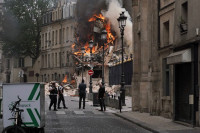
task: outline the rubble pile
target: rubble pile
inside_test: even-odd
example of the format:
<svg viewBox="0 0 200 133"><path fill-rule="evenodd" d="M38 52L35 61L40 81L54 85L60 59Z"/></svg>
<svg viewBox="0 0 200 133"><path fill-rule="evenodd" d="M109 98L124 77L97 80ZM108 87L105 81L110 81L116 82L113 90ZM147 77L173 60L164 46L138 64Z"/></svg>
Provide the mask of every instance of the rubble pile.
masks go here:
<svg viewBox="0 0 200 133"><path fill-rule="evenodd" d="M77 92L78 90L77 88L73 88L69 85L67 84L63 87L65 87L64 94L64 96L78 96L77 94L79 93ZM113 95L117 95L116 94L120 89L120 85L114 85L110 87L106 84L105 86L105 90L107 93L108 94L111 96ZM45 86L45 95L49 95L50 94L49 89L50 84L48 83L46 83ZM91 90L95 93L97 93L99 89L99 85L97 84L95 85L93 85L93 89ZM89 87L86 88L87 93L89 93ZM58 86L58 84L55 85Z"/></svg>

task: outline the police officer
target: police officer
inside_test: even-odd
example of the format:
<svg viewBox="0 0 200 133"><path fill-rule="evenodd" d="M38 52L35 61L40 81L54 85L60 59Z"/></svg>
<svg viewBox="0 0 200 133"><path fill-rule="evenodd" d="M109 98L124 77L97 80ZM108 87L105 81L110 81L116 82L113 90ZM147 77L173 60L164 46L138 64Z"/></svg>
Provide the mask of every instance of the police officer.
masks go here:
<svg viewBox="0 0 200 133"><path fill-rule="evenodd" d="M79 91L78 89L79 93L79 109L81 109L81 104L83 98L83 109L85 109L85 104L86 90L86 84L84 84L84 80L81 81L83 82L79 84Z"/></svg>
<svg viewBox="0 0 200 133"><path fill-rule="evenodd" d="M66 109L67 109L66 105L65 104L65 100L63 95L64 89L62 81L58 87L58 109L62 109L60 108L60 104L61 100L63 104L63 108Z"/></svg>
<svg viewBox="0 0 200 133"><path fill-rule="evenodd" d="M106 110L105 103L104 102L105 90L105 86L104 86L101 84L99 84L100 89L99 87L99 89L98 96L101 109L98 111L103 111L103 107L105 112Z"/></svg>
<svg viewBox="0 0 200 133"><path fill-rule="evenodd" d="M57 88L55 84L55 83L54 81L50 87L49 86L50 97L50 101L49 110L51 110L51 106L54 105L54 111L57 111L56 107L57 101L57 96L58 92Z"/></svg>

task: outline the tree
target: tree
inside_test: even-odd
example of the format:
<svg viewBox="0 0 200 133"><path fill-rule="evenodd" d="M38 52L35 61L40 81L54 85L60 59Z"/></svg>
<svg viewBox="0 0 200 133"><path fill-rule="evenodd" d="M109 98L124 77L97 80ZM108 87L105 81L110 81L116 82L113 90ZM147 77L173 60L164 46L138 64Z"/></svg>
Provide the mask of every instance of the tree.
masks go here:
<svg viewBox="0 0 200 133"><path fill-rule="evenodd" d="M47 0L5 0L5 11L3 21L3 42L4 40L3 51L4 55L9 56L22 57L29 56L33 59L35 59L39 56L40 48L40 30L42 23L42 17L45 13L47 10L49 5L49 1Z"/></svg>

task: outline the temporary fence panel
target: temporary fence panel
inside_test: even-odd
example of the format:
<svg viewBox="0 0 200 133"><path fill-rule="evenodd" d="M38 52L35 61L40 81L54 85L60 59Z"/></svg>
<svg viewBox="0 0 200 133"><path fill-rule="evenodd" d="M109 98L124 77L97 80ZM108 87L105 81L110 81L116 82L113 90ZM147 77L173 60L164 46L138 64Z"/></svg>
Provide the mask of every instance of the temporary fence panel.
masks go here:
<svg viewBox="0 0 200 133"><path fill-rule="evenodd" d="M118 65L116 65L109 68L109 85L119 85L121 82L121 67L122 65L120 64ZM131 85L133 72L133 62L131 61L127 61L129 62L125 62L124 65L125 85Z"/></svg>
<svg viewBox="0 0 200 133"><path fill-rule="evenodd" d="M24 110L24 112L22 112L22 120L24 124L28 127L34 127L41 128L45 126L45 101L44 88L44 84L36 83L25 83L21 84L3 84L3 126L6 127L12 125L13 125L13 120L8 120L9 118L13 118L11 111L9 110L16 101L18 101L18 95L21 100L19 107L18 105L19 108Z"/></svg>

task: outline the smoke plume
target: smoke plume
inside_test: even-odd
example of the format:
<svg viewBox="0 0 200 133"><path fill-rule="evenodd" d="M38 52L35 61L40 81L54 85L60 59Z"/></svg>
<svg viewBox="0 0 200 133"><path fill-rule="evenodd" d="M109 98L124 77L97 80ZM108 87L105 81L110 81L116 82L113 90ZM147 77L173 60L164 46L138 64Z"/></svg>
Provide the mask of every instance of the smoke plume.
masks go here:
<svg viewBox="0 0 200 133"><path fill-rule="evenodd" d="M131 18L129 14L124 7L123 9L122 6L119 1L115 0L107 0L108 8L108 9L103 15L108 18L109 18L110 21L114 30L117 34L118 37L122 36L120 35L120 31L117 19L120 15L121 12L124 11L125 11L125 16L127 16L126 27L125 26L124 36L124 40L128 47L128 53L132 53L132 25Z"/></svg>
<svg viewBox="0 0 200 133"><path fill-rule="evenodd" d="M88 21L90 17L91 18L94 14L98 14L102 12L100 11L106 9L105 0L78 0L77 3L76 12L77 16L76 18L78 25L77 31L76 31L79 37L79 42L80 42L84 44L86 44L84 43L89 40L86 39L90 39L88 37L88 35L92 33L92 30Z"/></svg>
<svg viewBox="0 0 200 133"><path fill-rule="evenodd" d="M76 34L77 32L79 39L79 41L81 44L85 44L85 42L89 41L88 35L92 34L93 32L93 30L89 22L88 21L94 14L98 14L101 13L107 18L108 18L111 23L112 29L112 31L116 32L118 37L120 37L120 31L117 19L122 11L125 11L125 15L127 16L127 21L124 33L125 34L124 37L125 44L127 45L128 53L132 53L132 25L131 18L128 12L125 8L122 8L122 0L78 0L77 3L76 13L77 15L76 19L78 24Z"/></svg>

